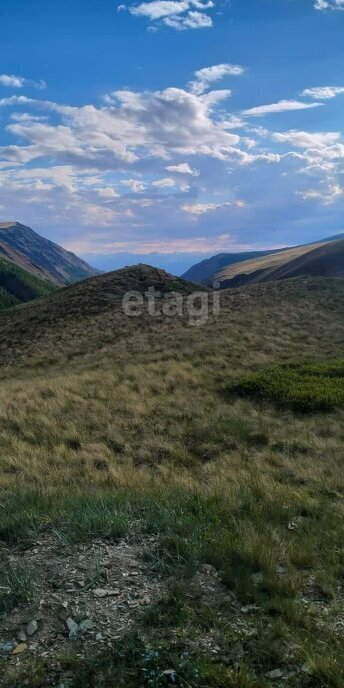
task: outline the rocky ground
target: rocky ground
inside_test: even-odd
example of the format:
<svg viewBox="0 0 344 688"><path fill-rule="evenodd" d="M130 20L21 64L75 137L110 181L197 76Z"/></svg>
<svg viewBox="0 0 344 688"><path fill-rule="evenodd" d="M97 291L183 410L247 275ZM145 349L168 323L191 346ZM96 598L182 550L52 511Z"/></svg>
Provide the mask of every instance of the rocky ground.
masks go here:
<svg viewBox="0 0 344 688"><path fill-rule="evenodd" d="M150 569L145 556L148 547L153 546L150 538L144 542L132 544L125 540L110 545L100 541L70 549L56 539L48 537L36 542L32 549L11 554L9 560L14 566L25 563L32 579L32 602L22 607L13 609L0 617L0 655L12 664L22 663L30 656L38 656L46 659L53 668L62 653L85 653L93 646L104 646L128 630L140 608L151 604L161 589L161 578Z"/></svg>

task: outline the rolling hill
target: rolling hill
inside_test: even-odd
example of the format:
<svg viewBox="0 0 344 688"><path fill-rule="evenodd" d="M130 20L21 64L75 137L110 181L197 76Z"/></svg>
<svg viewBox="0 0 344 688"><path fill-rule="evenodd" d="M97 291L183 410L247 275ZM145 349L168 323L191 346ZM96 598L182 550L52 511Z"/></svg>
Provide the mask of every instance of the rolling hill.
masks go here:
<svg viewBox="0 0 344 688"><path fill-rule="evenodd" d="M231 288L256 283L286 279L299 276L340 277L344 276L344 238L336 241L323 242L294 248L272 255L246 261L229 266L217 273L216 278L220 283L222 288Z"/></svg>
<svg viewBox="0 0 344 688"><path fill-rule="evenodd" d="M254 269L256 260L267 258L266 266L281 264L279 262L275 263L273 259L270 264L269 257L270 256L284 254L288 251L296 251L295 255L299 255L298 251L310 250L318 245L340 239L344 238L344 234L339 234L334 236L326 238L318 242L315 242L305 245L260 251L233 253L222 253L204 260L190 268L183 276L186 279L199 283L211 285L213 281L218 281L221 274L233 265L233 272L229 273L234 276L241 273L240 263L245 262L245 267L250 268L248 261L252 261L252 269ZM277 258L277 261L284 262L285 257L281 255L281 259ZM262 261L261 265L265 264Z"/></svg>
<svg viewBox="0 0 344 688"><path fill-rule="evenodd" d="M276 250L257 251L236 253L220 253L208 259L206 259L188 269L182 276L185 279L198 283L210 283L216 274L224 268L232 264L236 264L244 261L270 255L279 252L277 248Z"/></svg>
<svg viewBox="0 0 344 688"><path fill-rule="evenodd" d="M98 271L72 253L64 249L58 245L42 237L30 228L18 222L1 222L0 227L0 254L24 269L57 285L62 285L80 280L96 275Z"/></svg>

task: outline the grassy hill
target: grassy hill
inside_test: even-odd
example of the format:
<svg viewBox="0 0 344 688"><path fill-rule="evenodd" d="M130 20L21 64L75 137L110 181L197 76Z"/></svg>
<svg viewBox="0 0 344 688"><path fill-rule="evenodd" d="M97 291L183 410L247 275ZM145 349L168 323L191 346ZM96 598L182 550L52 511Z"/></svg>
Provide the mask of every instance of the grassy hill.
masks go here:
<svg viewBox="0 0 344 688"><path fill-rule="evenodd" d="M336 241L302 246L281 252L272 256L268 256L238 263L225 268L215 276L221 284L222 288L237 287L257 283L277 280L300 276L336 276L340 277L344 275L344 239Z"/></svg>
<svg viewBox="0 0 344 688"><path fill-rule="evenodd" d="M251 260L262 257L272 255L279 252L279 250L267 250L265 251L258 251L235 253L224 253L218 254L195 265L194 265L184 273L183 278L197 283L209 283L213 281L216 274L226 267L244 261Z"/></svg>
<svg viewBox="0 0 344 688"><path fill-rule="evenodd" d="M0 315L0 560L0 643L14 642L30 620L37 619L37 632L16 652L0 653L3 687L65 685L71 688L155 687L228 688L342 688L344 661L342 641L343 607L343 442L344 410L340 402L344 316L344 280L339 278L296 278L221 292L221 310L218 318L209 306L209 317L202 327L189 326L188 313L173 317L165 315L129 317L122 311L122 295L129 290L146 291L148 286L159 286L162 296L175 289L187 299L194 286L146 266L139 266L70 286L39 300ZM322 389L321 378L334 381L335 403L325 410L295 410L292 403L303 376L311 377L317 395ZM248 374L264 392L263 397L241 393ZM276 379L288 403L280 404L274 386ZM78 629L70 637L70 619ZM284 375L292 364L295 375Z"/></svg>
<svg viewBox="0 0 344 688"><path fill-rule="evenodd" d="M213 281L221 281L225 278L233 278L243 273L241 263L245 263L245 273L250 273L258 269L272 267L282 264L288 257L292 258L312 250L317 246L323 245L329 242L344 239L343 233L310 244L282 249L275 249L259 251L249 251L238 253L221 253L204 260L199 263L192 266L182 277L199 283L212 285ZM240 279L236 285L239 286ZM272 257L276 255L276 260Z"/></svg>
<svg viewBox="0 0 344 688"><path fill-rule="evenodd" d="M7 260L0 258L0 311L4 310L13 306L30 301L39 297L47 295L54 291L55 287L50 283L39 278Z"/></svg>

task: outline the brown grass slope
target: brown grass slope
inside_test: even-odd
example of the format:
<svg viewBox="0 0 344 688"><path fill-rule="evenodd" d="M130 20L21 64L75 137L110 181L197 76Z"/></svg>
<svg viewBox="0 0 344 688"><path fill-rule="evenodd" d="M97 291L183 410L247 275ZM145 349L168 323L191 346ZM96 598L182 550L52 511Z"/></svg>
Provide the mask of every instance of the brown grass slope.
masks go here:
<svg viewBox="0 0 344 688"><path fill-rule="evenodd" d="M224 271L217 276L221 283L222 288L228 288L300 276L339 277L344 276L344 240L342 240L294 248L276 255L235 265Z"/></svg>
<svg viewBox="0 0 344 688"><path fill-rule="evenodd" d="M162 294L173 291L185 294L193 292L197 287L192 283L173 276L162 270L145 265L139 265L104 274L64 287L38 302L27 304L28 308L18 307L10 312L0 314L0 350L3 360L27 358L30 351L42 350L42 356L53 355L56 347L67 352L71 349L78 351L79 346L93 349L95 338L101 337L100 333L109 330L104 339L116 337L116 329L110 332L114 321L121 320L123 315L121 305L123 296L130 291L144 293L151 287ZM125 318L129 328L132 318ZM133 318L137 327L138 318Z"/></svg>

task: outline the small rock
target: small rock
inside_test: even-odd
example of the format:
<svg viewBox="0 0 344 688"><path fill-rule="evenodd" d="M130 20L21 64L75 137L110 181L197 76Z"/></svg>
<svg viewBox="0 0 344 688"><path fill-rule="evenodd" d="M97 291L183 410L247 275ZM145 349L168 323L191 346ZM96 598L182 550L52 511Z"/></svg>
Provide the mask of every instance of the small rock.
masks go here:
<svg viewBox="0 0 344 688"><path fill-rule="evenodd" d="M27 635L30 636L34 635L37 632L38 628L38 624L36 620L33 620L28 623L26 631Z"/></svg>
<svg viewBox="0 0 344 688"><path fill-rule="evenodd" d="M115 596L119 594L119 590L115 590L100 588L96 588L93 592L94 596L98 597L99 598L103 598L109 596Z"/></svg>
<svg viewBox="0 0 344 688"><path fill-rule="evenodd" d="M0 643L0 652L5 654L10 653L15 649L16 645L16 643L12 642L3 642L5 643Z"/></svg>
<svg viewBox="0 0 344 688"><path fill-rule="evenodd" d="M97 642L98 641L101 641L102 639L102 635L101 633L97 633L95 638Z"/></svg>
<svg viewBox="0 0 344 688"><path fill-rule="evenodd" d="M70 617L66 620L66 624L69 631L69 637L72 637L76 635L79 627L78 628L78 624Z"/></svg>
<svg viewBox="0 0 344 688"><path fill-rule="evenodd" d="M305 663L306 664L303 664L301 669L302 671L303 672L308 674L312 674L312 671L309 665Z"/></svg>
<svg viewBox="0 0 344 688"><path fill-rule="evenodd" d="M281 670L280 669L276 669L266 673L266 677L271 679L275 679L282 678L283 676L283 674Z"/></svg>
<svg viewBox="0 0 344 688"><path fill-rule="evenodd" d="M244 614L246 614L258 611L259 609L260 608L256 605L249 605L241 607L241 612Z"/></svg>
<svg viewBox="0 0 344 688"><path fill-rule="evenodd" d="M83 632L84 631L92 630L94 626L94 624L92 620L90 619L86 619L82 621L81 621L79 625L79 631Z"/></svg>
<svg viewBox="0 0 344 688"><path fill-rule="evenodd" d="M19 641L22 643L26 642L27 638L25 631L20 631L17 636Z"/></svg>
<svg viewBox="0 0 344 688"><path fill-rule="evenodd" d="M288 525L288 530L293 531L297 529L298 527L298 525L294 522L290 522Z"/></svg>
<svg viewBox="0 0 344 688"><path fill-rule="evenodd" d="M255 585L258 585L263 581L264 577L264 576L262 572L259 572L252 575L252 579Z"/></svg>
<svg viewBox="0 0 344 688"><path fill-rule="evenodd" d="M27 650L27 645L24 641L23 643L18 644L15 649L14 649L12 654L15 655L21 654Z"/></svg>

